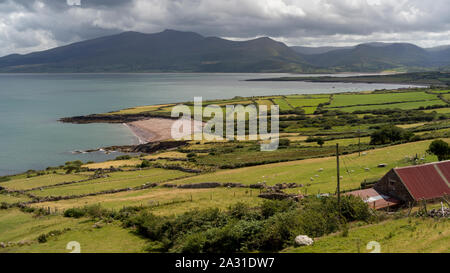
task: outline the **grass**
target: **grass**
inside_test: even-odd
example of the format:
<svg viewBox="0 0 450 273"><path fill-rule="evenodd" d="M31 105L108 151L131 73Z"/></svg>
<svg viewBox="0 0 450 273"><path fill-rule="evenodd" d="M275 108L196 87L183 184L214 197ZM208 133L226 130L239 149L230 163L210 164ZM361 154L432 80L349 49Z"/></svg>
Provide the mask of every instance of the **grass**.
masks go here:
<svg viewBox="0 0 450 273"><path fill-rule="evenodd" d="M81 253L143 253L148 242L144 239L136 235L129 230L121 228L117 223L108 224L100 228L92 228L93 222L88 220L86 223L77 225L71 230L60 235L49 239L46 243L36 243L19 247L6 248L6 251L20 253L70 253L71 250L66 249L68 243L74 241L80 243L80 249Z"/></svg>
<svg viewBox="0 0 450 273"><path fill-rule="evenodd" d="M137 114L147 112L152 112L164 107L171 106L173 106L173 104L169 104L171 105L158 105L142 106L131 108L126 109L109 113L105 114L108 115L124 115Z"/></svg>
<svg viewBox="0 0 450 273"><path fill-rule="evenodd" d="M359 139L357 138L349 138L347 139L340 139L328 141L325 141L324 147L325 146L334 146L337 144L341 145L339 146L358 145L359 141ZM370 137L361 137L360 142L361 140L361 144L369 144L370 142ZM305 143L305 145L312 146L316 147L319 146L316 142L311 142L313 143Z"/></svg>
<svg viewBox="0 0 450 273"><path fill-rule="evenodd" d="M450 221L443 219L439 221L432 219L404 218L402 219L386 221L378 224L350 229L348 237L344 237L339 234L336 234L320 238L311 246L293 248L289 248L283 251L289 253L358 253L358 243L360 252L365 253L372 251L366 249L367 244L372 241L380 243L382 253L450 253Z"/></svg>
<svg viewBox="0 0 450 273"><path fill-rule="evenodd" d="M125 172L111 173L110 177L92 180L80 183L60 186L49 188L42 190L31 191L31 193L37 196L62 196L79 195L99 192L109 190L138 187L145 183L157 183L176 178L184 177L192 175L184 172L174 170L154 169L149 170Z"/></svg>
<svg viewBox="0 0 450 273"><path fill-rule="evenodd" d="M259 99L261 100L256 100L256 103L259 105L264 105L268 107L269 110L271 108L269 107L273 105L273 104L271 100L265 99Z"/></svg>
<svg viewBox="0 0 450 273"><path fill-rule="evenodd" d="M179 159L183 159L187 158L187 155L188 154L179 152L172 151L170 152L165 152L157 154L145 156L143 159L150 159L167 158Z"/></svg>
<svg viewBox="0 0 450 273"><path fill-rule="evenodd" d="M421 107L433 106L438 105L446 105L446 103L441 100L427 100L429 101L407 102L398 103L390 104L369 105L361 106L355 106L339 108L336 108L337 110L345 112L363 111L367 111L381 109L398 109L407 110L418 109Z"/></svg>
<svg viewBox="0 0 450 273"><path fill-rule="evenodd" d="M330 100L327 98L317 98L312 99L304 98L291 97L287 97L286 99L289 103L291 105L295 108L296 107L311 107L318 106L319 104L328 102Z"/></svg>
<svg viewBox="0 0 450 273"><path fill-rule="evenodd" d="M25 213L17 209L9 209L7 210L0 210L0 242L18 242L22 240L29 241L35 240L40 234L47 233L53 230L61 230L65 228L71 228L77 225L81 221L70 218L63 218L59 216L50 216L34 217L33 214Z"/></svg>
<svg viewBox="0 0 450 273"><path fill-rule="evenodd" d="M0 203L14 204L15 203L31 201L31 198L30 198L26 196L14 194L8 194L4 193L6 194L0 194Z"/></svg>
<svg viewBox="0 0 450 273"><path fill-rule="evenodd" d="M281 111L293 110L291 109L293 109L284 98L276 98L278 99L273 99L274 102L278 105L279 105Z"/></svg>
<svg viewBox="0 0 450 273"><path fill-rule="evenodd" d="M172 182L177 184L184 183L213 182L237 182L245 184L252 184L260 182L265 182L269 185L273 185L278 183L291 182L301 183L305 185L311 184L308 188L308 192L327 192L334 193L335 189L336 173L336 164L335 157L329 157L325 158L312 159L272 164L238 169L218 171L217 173L207 174L179 180ZM341 156L341 174L344 178L341 180L342 190L357 188L364 179L369 179L382 177L390 168L409 165L410 163L405 160L405 156L423 155L432 141L421 141L368 151L367 154L360 157L356 154ZM436 161L436 157L432 156L426 156L427 162L431 162ZM381 163L388 163L388 168L376 168ZM323 168L322 173L318 170ZM371 169L367 172L365 168ZM315 179L312 182L310 178ZM300 190L304 191L305 187Z"/></svg>
<svg viewBox="0 0 450 273"><path fill-rule="evenodd" d="M120 209L125 206L139 206L156 205L152 210L154 214L163 215L168 215L179 214L195 208L202 209L202 208L215 207L223 209L238 202L243 202L255 206L261 203L262 199L258 198L259 190L255 190L236 188L229 189L227 188L200 189L184 189L159 187L157 188L131 192L125 192L67 200L34 204L33 207L46 207L57 208L61 210L76 207L82 207L86 205L99 204L106 208L113 209ZM193 200L191 203L191 195Z"/></svg>
<svg viewBox="0 0 450 273"><path fill-rule="evenodd" d="M117 168L120 167L129 166L133 166L133 167L141 163L142 162L140 159L136 158L131 158L133 159L125 160L117 160L88 164L82 166L87 168L94 169L108 169L111 167Z"/></svg>
<svg viewBox="0 0 450 273"><path fill-rule="evenodd" d="M116 224L108 224L100 228L93 228L94 221L83 219L66 218L58 215L36 217L31 214L22 212L18 209L0 210L0 242L10 242L17 243L21 241L29 243L20 247L18 245L6 248L0 248L0 252L39 253L67 253L71 251L66 249L67 243L74 241L80 242L82 253L109 253L113 252L117 253L128 252L143 252L145 246L147 241L135 235L128 230L122 228ZM70 229L62 234L54 237L50 237L46 243L38 243L37 238L42 234L47 234L53 231L62 231L65 229Z"/></svg>
<svg viewBox="0 0 450 273"><path fill-rule="evenodd" d="M390 93L372 94L338 94L333 97L331 104L332 105L326 106L330 108L358 105L366 105L383 104L397 102L423 101L428 100L436 100L439 98L435 95L422 92L402 92L400 93Z"/></svg>
<svg viewBox="0 0 450 273"><path fill-rule="evenodd" d="M424 110L425 113L437 112L439 114L446 114L450 113L450 108L440 108L438 109Z"/></svg>
<svg viewBox="0 0 450 273"><path fill-rule="evenodd" d="M17 190L25 190L40 187L58 184L65 182L79 181L89 178L89 176L85 174L47 174L49 175L36 176L30 177L32 178L27 178L15 179L8 182L2 183L1 186L8 189Z"/></svg>
<svg viewBox="0 0 450 273"><path fill-rule="evenodd" d="M450 90L433 90L432 93L439 94L443 94L450 93Z"/></svg>

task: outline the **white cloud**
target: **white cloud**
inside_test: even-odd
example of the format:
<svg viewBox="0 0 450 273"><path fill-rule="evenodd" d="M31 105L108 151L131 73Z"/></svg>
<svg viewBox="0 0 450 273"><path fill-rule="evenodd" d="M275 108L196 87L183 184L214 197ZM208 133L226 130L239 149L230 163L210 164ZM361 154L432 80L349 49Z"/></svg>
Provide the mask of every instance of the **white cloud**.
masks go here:
<svg viewBox="0 0 450 273"><path fill-rule="evenodd" d="M339 0L213 0L82 0L80 6L69 6L62 0L0 0L0 55L18 52L22 53L44 49L80 40L131 30L152 33L168 28L189 31L194 31L207 36L233 37L239 39L267 36L279 39L291 45L345 45L373 41L387 41L412 42L422 46L435 46L449 43L450 19L450 6L447 0L436 0L432 2L417 0Z"/></svg>

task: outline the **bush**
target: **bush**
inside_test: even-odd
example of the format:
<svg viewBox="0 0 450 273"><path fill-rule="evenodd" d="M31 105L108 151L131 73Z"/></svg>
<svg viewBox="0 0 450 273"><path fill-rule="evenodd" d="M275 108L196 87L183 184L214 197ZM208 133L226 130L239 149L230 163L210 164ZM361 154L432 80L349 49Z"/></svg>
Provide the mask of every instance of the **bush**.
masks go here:
<svg viewBox="0 0 450 273"><path fill-rule="evenodd" d="M264 200L260 208L261 212L261 215L266 219L278 213L285 212L285 211L292 210L295 206L296 208L296 203L294 201L288 200L279 201L275 200Z"/></svg>
<svg viewBox="0 0 450 273"><path fill-rule="evenodd" d="M259 251L278 251L293 243L296 236L300 234L316 237L338 231L341 226L345 229L346 221L359 220L366 221L371 218L368 207L362 200L352 196L344 196L342 200L342 215L340 219L336 197L322 198L311 197L303 200L301 206L293 201L282 201L264 200L259 209L252 209L244 203L238 203L229 207L227 211L221 211L217 209L195 210L184 213L178 216L166 217L156 216L144 209L139 210L131 208L119 212L126 227L136 227L136 233L153 241L146 249L152 252L156 251L190 253L229 253Z"/></svg>
<svg viewBox="0 0 450 273"><path fill-rule="evenodd" d="M446 142L442 140L436 140L431 143L427 152L428 152L437 156L439 161L447 160L450 159L450 148L447 142Z"/></svg>
<svg viewBox="0 0 450 273"><path fill-rule="evenodd" d="M289 147L290 145L290 140L288 139L279 139L279 146L282 147Z"/></svg>
<svg viewBox="0 0 450 273"><path fill-rule="evenodd" d="M196 156L196 153L191 152L187 154L187 156L188 158L192 158Z"/></svg>
<svg viewBox="0 0 450 273"><path fill-rule="evenodd" d="M65 172L68 174L74 172L79 172L81 169L82 164L83 166L83 162L79 160L76 161L70 162L70 161L65 163L65 166L62 168L67 171Z"/></svg>
<svg viewBox="0 0 450 273"><path fill-rule="evenodd" d="M43 234L39 235L37 239L39 243L43 243L47 242L47 236L46 234Z"/></svg>
<svg viewBox="0 0 450 273"><path fill-rule="evenodd" d="M64 217L73 218L80 218L85 216L86 214L86 210L82 208L70 208L72 209L67 209L64 213Z"/></svg>
<svg viewBox="0 0 450 273"><path fill-rule="evenodd" d="M3 176L5 177L0 177L0 182L6 182L11 180L10 177Z"/></svg>
<svg viewBox="0 0 450 273"><path fill-rule="evenodd" d="M140 163L140 168L147 168L151 167L151 162L147 160L143 160L141 164Z"/></svg>
<svg viewBox="0 0 450 273"><path fill-rule="evenodd" d="M116 160L128 160L132 158L130 155L123 155L116 157L115 161Z"/></svg>
<svg viewBox="0 0 450 273"><path fill-rule="evenodd" d="M378 130L372 133L371 136L371 140L370 144L373 145L381 145L399 141L409 141L414 135L413 133L401 128L397 127L393 125L388 125L382 127Z"/></svg>

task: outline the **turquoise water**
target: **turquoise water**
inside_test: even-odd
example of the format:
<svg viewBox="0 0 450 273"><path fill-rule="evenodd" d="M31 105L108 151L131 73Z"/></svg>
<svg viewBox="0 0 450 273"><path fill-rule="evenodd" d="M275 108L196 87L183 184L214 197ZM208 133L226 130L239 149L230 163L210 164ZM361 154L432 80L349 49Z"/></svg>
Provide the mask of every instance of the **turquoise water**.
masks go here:
<svg viewBox="0 0 450 273"><path fill-rule="evenodd" d="M0 74L0 175L12 174L32 169L43 169L49 166L57 166L73 160L98 161L114 158L117 154L106 155L102 153L75 154L71 151L91 149L108 146L133 144L137 143L137 139L125 126L118 124L92 124L86 125L64 124L57 121L59 118L71 116L105 112L141 105L167 103L193 100L194 96L201 96L205 99L231 98L237 96L313 93L326 93L350 91L360 91L404 87L399 85L371 84L319 83L287 82L245 82L244 79L268 77L285 76L284 74Z"/></svg>

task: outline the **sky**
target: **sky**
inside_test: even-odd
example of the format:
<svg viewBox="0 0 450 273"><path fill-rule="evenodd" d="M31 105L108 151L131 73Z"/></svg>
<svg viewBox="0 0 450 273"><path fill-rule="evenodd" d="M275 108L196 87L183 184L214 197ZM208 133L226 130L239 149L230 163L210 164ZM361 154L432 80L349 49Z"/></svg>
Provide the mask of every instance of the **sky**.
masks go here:
<svg viewBox="0 0 450 273"><path fill-rule="evenodd" d="M450 44L450 0L425 1L421 0L0 0L0 56L16 53L23 54L47 49L79 41L132 30L147 33L154 33L169 29L184 31L193 31L206 36L216 36L236 40L243 40L266 36L283 42L290 46L345 46L368 42L409 42L424 47L431 47Z"/></svg>

